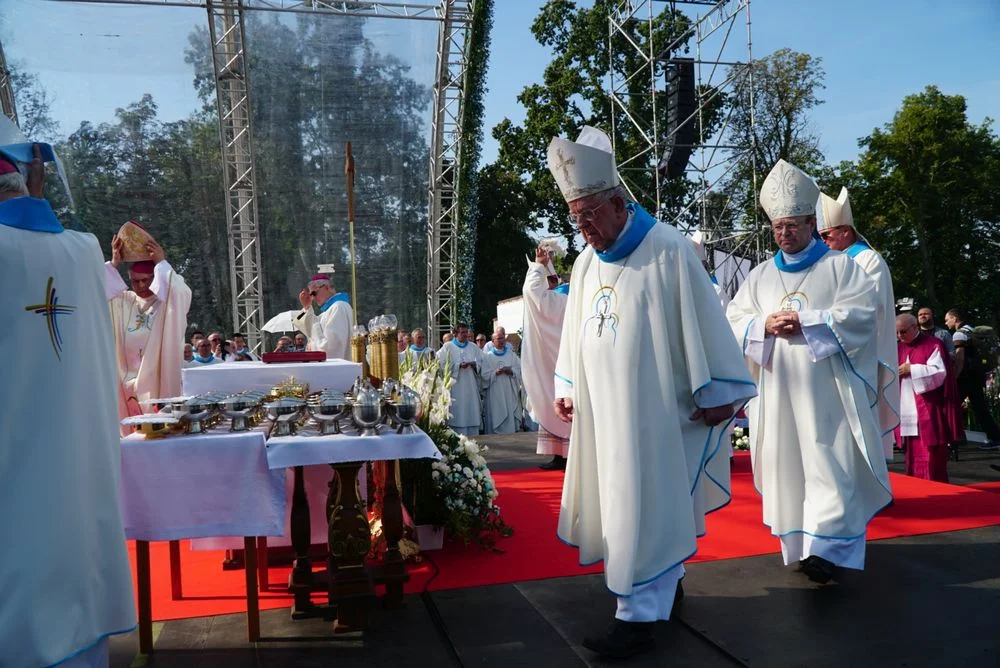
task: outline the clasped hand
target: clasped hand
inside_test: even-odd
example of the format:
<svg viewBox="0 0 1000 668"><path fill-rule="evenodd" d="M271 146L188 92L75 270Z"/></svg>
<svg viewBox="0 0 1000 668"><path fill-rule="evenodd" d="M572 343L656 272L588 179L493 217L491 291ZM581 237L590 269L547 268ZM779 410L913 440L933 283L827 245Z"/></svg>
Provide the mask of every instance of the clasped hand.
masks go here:
<svg viewBox="0 0 1000 668"><path fill-rule="evenodd" d="M768 316L765 322L765 332L773 336L788 338L801 332L801 324L799 318L798 313L794 311L779 311Z"/></svg>

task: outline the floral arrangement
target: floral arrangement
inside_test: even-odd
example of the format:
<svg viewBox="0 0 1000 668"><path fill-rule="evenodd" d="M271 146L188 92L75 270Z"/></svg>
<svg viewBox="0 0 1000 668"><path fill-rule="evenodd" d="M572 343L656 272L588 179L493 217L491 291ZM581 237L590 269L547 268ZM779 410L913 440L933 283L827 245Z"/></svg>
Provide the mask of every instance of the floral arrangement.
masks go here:
<svg viewBox="0 0 1000 668"><path fill-rule="evenodd" d="M748 430L741 427L735 427L732 433L732 445L735 450L749 450L750 442Z"/></svg>
<svg viewBox="0 0 1000 668"><path fill-rule="evenodd" d="M466 543L474 542L493 548L498 537L510 535L513 531L501 520L499 507L495 503L498 493L484 457L487 448L449 428L447 424L450 414L451 397L450 390L454 383L447 361L423 358L415 364L407 359L401 366L401 382L420 394L422 410L417 423L430 437L443 455L442 460L404 460L403 498L417 524L431 524L442 527L452 536Z"/></svg>

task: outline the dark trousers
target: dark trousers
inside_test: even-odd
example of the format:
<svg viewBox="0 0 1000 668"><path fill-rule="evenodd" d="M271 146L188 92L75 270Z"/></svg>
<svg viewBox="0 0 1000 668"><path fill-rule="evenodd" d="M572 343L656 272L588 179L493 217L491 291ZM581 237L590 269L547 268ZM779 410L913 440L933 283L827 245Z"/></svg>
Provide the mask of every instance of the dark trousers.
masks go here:
<svg viewBox="0 0 1000 668"><path fill-rule="evenodd" d="M969 407L975 416L977 423L984 431L989 442L1000 441L1000 429L989 411L984 394L984 386L982 382L959 383L959 394L964 398L969 398Z"/></svg>

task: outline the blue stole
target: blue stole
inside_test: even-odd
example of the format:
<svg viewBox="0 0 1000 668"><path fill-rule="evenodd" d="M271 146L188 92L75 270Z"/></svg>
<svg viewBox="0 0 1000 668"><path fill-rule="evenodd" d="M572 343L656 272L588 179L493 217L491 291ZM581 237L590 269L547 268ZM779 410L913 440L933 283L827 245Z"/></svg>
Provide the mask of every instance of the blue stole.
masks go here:
<svg viewBox="0 0 1000 668"><path fill-rule="evenodd" d="M553 289L554 292L565 295L569 295L569 287L570 287L568 283L564 283L559 285Z"/></svg>
<svg viewBox="0 0 1000 668"><path fill-rule="evenodd" d="M204 358L198 355L193 355L193 360L200 363L205 364L211 363L215 359L214 355L206 358Z"/></svg>
<svg viewBox="0 0 1000 668"><path fill-rule="evenodd" d="M322 305L318 310L320 314L325 312L335 303L340 302L344 302L350 305L349 295L343 291L335 294Z"/></svg>
<svg viewBox="0 0 1000 668"><path fill-rule="evenodd" d="M452 342L454 344L458 347L462 349L463 349L467 346L469 342L467 341L464 343L459 342L457 339L453 339Z"/></svg>
<svg viewBox="0 0 1000 668"><path fill-rule="evenodd" d="M65 230L56 216L47 200L24 196L0 202L0 224L20 229L52 233L60 233Z"/></svg>
<svg viewBox="0 0 1000 668"><path fill-rule="evenodd" d="M774 261L776 266L780 271L793 273L802 271L810 267L831 250L823 242L815 242L808 252L803 260L797 263L791 264L786 261L784 251L779 251L774 257Z"/></svg>
<svg viewBox="0 0 1000 668"><path fill-rule="evenodd" d="M510 345L509 343L506 343L504 348L502 352L498 352L496 348L491 349L491 353L497 356L504 356L509 349Z"/></svg>
<svg viewBox="0 0 1000 668"><path fill-rule="evenodd" d="M594 251L602 262L613 262L628 256L636 249L656 223L655 219L636 203L627 203L626 208L632 215L632 225L605 251Z"/></svg>
<svg viewBox="0 0 1000 668"><path fill-rule="evenodd" d="M710 277L712 284L718 286L719 284L717 277L713 274L711 274Z"/></svg>
<svg viewBox="0 0 1000 668"><path fill-rule="evenodd" d="M858 240L844 251L847 255L853 259L861 252L871 248L869 244L863 240L859 238Z"/></svg>
<svg viewBox="0 0 1000 668"><path fill-rule="evenodd" d="M411 344L408 348L411 351L415 352L418 356L428 349L426 346L422 348L418 348Z"/></svg>

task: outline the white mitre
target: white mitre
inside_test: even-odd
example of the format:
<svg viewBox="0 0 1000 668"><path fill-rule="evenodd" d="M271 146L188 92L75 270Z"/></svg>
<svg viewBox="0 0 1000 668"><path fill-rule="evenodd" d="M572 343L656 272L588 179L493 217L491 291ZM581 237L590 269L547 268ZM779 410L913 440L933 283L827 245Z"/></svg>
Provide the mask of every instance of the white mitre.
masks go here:
<svg viewBox="0 0 1000 668"><path fill-rule="evenodd" d="M704 242L703 233L699 230L697 230L690 235L689 239L699 259L703 263L707 261L707 254Z"/></svg>
<svg viewBox="0 0 1000 668"><path fill-rule="evenodd" d="M73 201L69 186L68 179L63 165L50 144L42 142L30 142L17 125L7 116L0 114L0 155L13 162L27 181L28 167L33 160L33 145L38 144L43 162L54 162L71 207L73 206Z"/></svg>
<svg viewBox="0 0 1000 668"><path fill-rule="evenodd" d="M854 227L853 217L847 189L843 187L836 201L824 193L820 194L816 209L817 221L817 231L821 231L842 226Z"/></svg>
<svg viewBox="0 0 1000 668"><path fill-rule="evenodd" d="M812 178L800 169L780 158L766 178L762 186L759 201L771 221L786 217L810 215L815 213L817 200L821 191Z"/></svg>
<svg viewBox="0 0 1000 668"><path fill-rule="evenodd" d="M616 187L620 184L610 138L603 132L590 126L584 126L576 142L557 137L552 139L548 147L547 156L548 168L553 175L566 203Z"/></svg>

